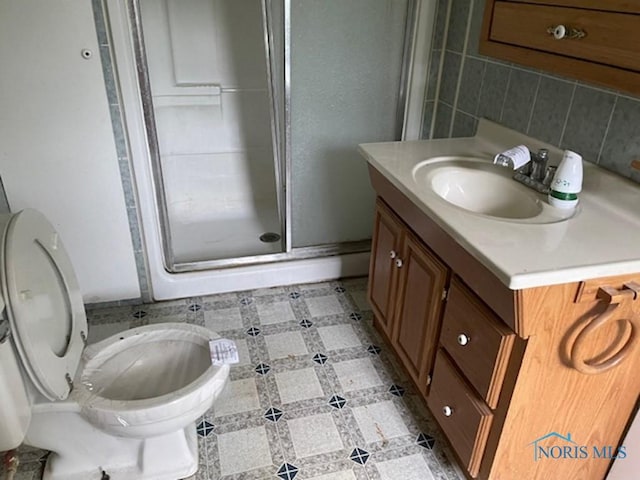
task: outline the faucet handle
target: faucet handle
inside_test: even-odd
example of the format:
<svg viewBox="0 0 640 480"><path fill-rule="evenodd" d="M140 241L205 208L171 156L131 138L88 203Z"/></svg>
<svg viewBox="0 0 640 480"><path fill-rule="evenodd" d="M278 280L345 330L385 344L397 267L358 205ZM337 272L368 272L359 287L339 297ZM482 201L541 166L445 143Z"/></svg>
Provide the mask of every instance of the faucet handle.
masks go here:
<svg viewBox="0 0 640 480"><path fill-rule="evenodd" d="M543 185L549 187L555 175L557 168L556 166L548 166L545 171L545 173L544 177L542 181Z"/></svg>
<svg viewBox="0 0 640 480"><path fill-rule="evenodd" d="M544 161L548 160L549 156L549 152L548 149L544 148L540 148L542 149L539 149L537 154L539 162L544 160Z"/></svg>
<svg viewBox="0 0 640 480"><path fill-rule="evenodd" d="M531 156L532 163L533 165L530 173L530 177L534 180L538 182L542 182L546 174L546 169L548 158L548 150L543 148L544 149L539 149L537 153L532 153Z"/></svg>

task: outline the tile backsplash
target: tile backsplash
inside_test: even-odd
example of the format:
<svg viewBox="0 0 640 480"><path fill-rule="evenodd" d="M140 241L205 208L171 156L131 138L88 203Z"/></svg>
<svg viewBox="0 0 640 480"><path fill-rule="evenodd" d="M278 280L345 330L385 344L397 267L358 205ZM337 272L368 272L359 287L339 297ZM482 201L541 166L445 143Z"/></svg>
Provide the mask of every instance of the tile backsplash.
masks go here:
<svg viewBox="0 0 640 480"><path fill-rule="evenodd" d="M631 168L631 162L640 158L640 98L483 56L477 53L485 0L438 0L437 14L431 55L423 138L444 138L470 136L474 134L479 118L486 118L554 145L579 152L587 160L640 183L640 172Z"/></svg>

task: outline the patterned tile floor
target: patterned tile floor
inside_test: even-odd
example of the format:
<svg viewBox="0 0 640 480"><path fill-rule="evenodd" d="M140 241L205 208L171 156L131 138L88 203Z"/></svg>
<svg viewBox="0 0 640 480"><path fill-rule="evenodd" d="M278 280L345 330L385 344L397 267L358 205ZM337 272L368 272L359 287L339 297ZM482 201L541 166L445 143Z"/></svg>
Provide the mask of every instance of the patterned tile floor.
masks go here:
<svg viewBox="0 0 640 480"><path fill-rule="evenodd" d="M145 305L88 311L90 326L89 342L94 342L128 328L158 322L188 322L206 326L235 341L240 351L240 363L232 367L229 384L213 408L198 421L200 469L190 480L256 480L261 479L308 480L458 480L463 477L452 463L439 429L412 389L410 383L371 325L372 314L366 300L366 279L360 278L332 282L248 291ZM40 478L45 452L24 446L21 450L21 466L15 480L36 480Z"/></svg>

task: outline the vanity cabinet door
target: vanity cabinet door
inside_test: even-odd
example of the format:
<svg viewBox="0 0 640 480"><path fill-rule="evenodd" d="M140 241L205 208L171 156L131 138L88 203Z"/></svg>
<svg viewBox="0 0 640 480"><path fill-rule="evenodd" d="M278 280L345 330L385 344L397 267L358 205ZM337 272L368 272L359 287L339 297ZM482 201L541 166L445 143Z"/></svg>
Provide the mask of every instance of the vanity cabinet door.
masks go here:
<svg viewBox="0 0 640 480"><path fill-rule="evenodd" d="M400 359L423 395L426 395L429 374L433 365L440 327L442 310L449 273L448 268L416 238L411 233L407 233L401 255L396 267L400 273L398 284L398 307L391 342Z"/></svg>
<svg viewBox="0 0 640 480"><path fill-rule="evenodd" d="M397 261L399 260L402 244L404 227L401 222L379 198L376 204L375 218L370 266L370 273L368 289L368 297L379 326L390 339L395 308L398 273Z"/></svg>

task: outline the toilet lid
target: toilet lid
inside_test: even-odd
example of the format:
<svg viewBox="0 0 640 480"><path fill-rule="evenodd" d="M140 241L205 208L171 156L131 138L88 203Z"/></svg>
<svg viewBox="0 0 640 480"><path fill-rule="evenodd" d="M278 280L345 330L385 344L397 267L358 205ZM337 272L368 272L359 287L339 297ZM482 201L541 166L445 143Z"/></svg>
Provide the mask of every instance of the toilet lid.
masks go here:
<svg viewBox="0 0 640 480"><path fill-rule="evenodd" d="M79 286L69 257L55 229L42 214L34 210L26 209L13 216L4 232L4 247L1 254L2 293L4 297L14 343L29 376L40 392L50 400L65 399L71 391L70 383L76 372L85 343L87 331L87 322Z"/></svg>

